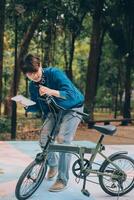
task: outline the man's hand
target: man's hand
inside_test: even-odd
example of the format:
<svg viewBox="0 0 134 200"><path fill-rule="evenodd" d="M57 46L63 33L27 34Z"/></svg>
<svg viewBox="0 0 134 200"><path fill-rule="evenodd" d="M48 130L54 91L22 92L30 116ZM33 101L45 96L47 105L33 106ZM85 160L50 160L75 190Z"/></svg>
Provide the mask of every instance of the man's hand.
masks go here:
<svg viewBox="0 0 134 200"><path fill-rule="evenodd" d="M42 96L46 94L50 95L51 97L52 93L52 89L49 88L44 86L40 86L39 89L39 94Z"/></svg>
<svg viewBox="0 0 134 200"><path fill-rule="evenodd" d="M51 96L61 97L60 96L60 94L58 90L54 90L44 86L40 85L39 88L39 94L42 96L46 94L47 94Z"/></svg>

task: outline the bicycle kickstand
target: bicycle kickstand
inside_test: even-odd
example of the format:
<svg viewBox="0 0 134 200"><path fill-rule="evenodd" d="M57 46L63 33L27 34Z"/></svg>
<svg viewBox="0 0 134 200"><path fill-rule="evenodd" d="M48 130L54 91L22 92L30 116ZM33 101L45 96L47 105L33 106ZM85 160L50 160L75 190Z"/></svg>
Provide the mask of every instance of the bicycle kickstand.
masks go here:
<svg viewBox="0 0 134 200"><path fill-rule="evenodd" d="M86 176L84 176L83 187L81 191L85 196L89 197L90 196L90 192L89 191L85 189L86 185Z"/></svg>

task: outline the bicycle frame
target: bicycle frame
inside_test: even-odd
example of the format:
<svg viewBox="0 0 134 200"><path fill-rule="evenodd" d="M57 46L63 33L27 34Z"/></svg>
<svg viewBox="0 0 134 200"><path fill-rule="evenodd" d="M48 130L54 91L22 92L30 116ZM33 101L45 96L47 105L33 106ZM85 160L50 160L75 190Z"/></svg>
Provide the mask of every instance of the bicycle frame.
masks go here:
<svg viewBox="0 0 134 200"><path fill-rule="evenodd" d="M50 145L49 149L47 150L50 151L54 151L59 152L70 153L74 155L79 159L80 159L82 164L82 168L81 171L84 167L84 163L83 161L85 152L86 153L90 153L91 155L90 159L88 160L90 164L91 167L97 155L98 154L106 160L118 170L122 172L124 175L124 172L114 163L106 156L102 153L102 151L104 147L101 142L103 140L104 136L105 135L101 135L101 136L97 144L96 145L95 149L88 149L88 150L80 147L76 147L72 145L73 146L69 145L59 144L54 144ZM94 170L90 168L87 168L87 169L83 171L87 174L93 173L91 174L96 174L97 176L101 175L105 175L106 176L111 177L111 175L107 173L98 172L100 171L98 170ZM117 178L117 176L115 175L112 176L115 178Z"/></svg>
<svg viewBox="0 0 134 200"><path fill-rule="evenodd" d="M95 144L94 148L89 149L82 147L76 147L72 145L56 144L52 144L53 140L54 142L55 140L56 135L55 134L58 127L62 118L62 114L67 111L63 108L59 106L51 99L51 102L49 98L47 102L48 104L49 102L49 107L51 108L55 118L55 125L53 128L52 132L48 135L48 139L45 146L43 147L43 151L42 153L37 155L36 160L39 160L40 162L40 158L42 158L47 155L49 151L61 152L74 154L81 162L81 169L79 170L85 174L82 192L86 195L88 196L90 195L86 189L85 191L86 179L86 174L95 174L98 176L105 176L113 178L118 178L119 176L119 175L100 172L99 170L95 170L91 168L93 167L87 167L88 168L84 169L84 154L86 153L90 153L91 155L90 159L87 161L91 164L89 165L92 166L97 155L97 154L101 155L101 156L118 170L124 175L125 175L123 171L114 163L106 156L102 153L102 151L104 148L104 146L102 144L103 138L104 140L104 135L102 134L99 139L97 143L98 144ZM85 113L83 113L72 110L67 110L69 111L76 112L81 115L88 117L90 116ZM57 109L58 109L58 114L56 113Z"/></svg>
<svg viewBox="0 0 134 200"><path fill-rule="evenodd" d="M116 152L108 157L101 152L105 149L102 143L105 135L113 135L117 129L114 126L110 127L99 126L95 125L94 128L99 131L100 131L101 135L97 143L89 141L74 141L70 144L60 143L54 143L56 137L56 133L58 133L57 129L59 126L64 112L75 112L81 115L89 118L89 114L78 112L74 110L66 110L57 105L50 96L46 96L46 99L44 99L49 106L54 116L55 120L55 124L51 132L48 137L46 144L42 149L42 152L37 154L35 160L30 163L24 171L20 177L17 183L15 191L16 197L21 200L24 200L28 198L35 192L42 182L46 174L47 170L47 166L48 162L47 161L49 151L59 152L70 153L75 155L78 159L75 160L72 167L72 171L76 178L83 179L83 185L81 191L85 196L90 196L89 190L86 190L86 182L89 181L93 183L98 183L88 179L88 176L91 174L97 175L99 179L99 183L104 192L113 196L120 196L126 194L134 188L134 177L124 188L123 183L128 180L127 177L127 171L122 169L121 170L122 166L118 166L118 162L115 161L120 161L120 159L124 159L124 160L129 162L130 169L130 173L132 172L132 168L134 168L134 161L129 156L123 155L128 153L124 151L120 152ZM94 161L97 155L98 154L105 159L103 163L99 164ZM105 175L108 179L110 183L110 191L105 182ZM93 165L94 163L100 165L100 169L96 169ZM90 154L89 159L84 158L85 154ZM32 172L38 176L33 179ZM23 187L24 191L21 191L21 187Z"/></svg>

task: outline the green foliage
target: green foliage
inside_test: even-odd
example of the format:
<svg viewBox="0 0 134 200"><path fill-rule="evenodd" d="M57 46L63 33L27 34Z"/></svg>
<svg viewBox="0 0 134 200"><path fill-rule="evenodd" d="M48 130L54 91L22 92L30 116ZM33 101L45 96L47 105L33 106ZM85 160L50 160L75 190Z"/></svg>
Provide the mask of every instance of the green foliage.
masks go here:
<svg viewBox="0 0 134 200"><path fill-rule="evenodd" d="M5 117L2 117L1 115L0 120L0 133L9 132L10 132L11 128L11 122L9 118Z"/></svg>
<svg viewBox="0 0 134 200"><path fill-rule="evenodd" d="M67 34L67 54L69 51L70 45L69 40L72 33L77 35L75 43L75 49L72 67L73 71L73 80L75 83L84 93L86 84L86 76L90 46L90 41L92 29L92 16L96 1L82 0L61 0L63 1L55 0L50 1L48 0L40 0L42 1L32 0L27 1L19 0L15 3L23 5L25 10L23 14L18 14L17 18L18 20L18 50L25 33L35 16L44 8L44 16L37 29L31 41L29 48L29 52L40 55L42 62L45 54L46 36L46 32L49 24L52 29L49 33L52 37L51 44L49 44L50 50L53 57L52 64L64 70L65 68L64 47L65 31ZM119 86L119 92L124 90L124 83L125 81L124 76L125 72L124 67L125 63L122 57L128 52L126 50L129 37L127 37L127 29L126 18L131 14L130 19L133 14L133 6L131 6L131 1L124 0L116 1L106 0L103 11L104 18L103 25L106 24L107 32L102 49L101 65L100 70L98 88L96 99L96 104L99 105L113 106L117 88L118 81L120 81ZM14 62L14 48L15 36L14 34L15 24L14 20L16 16L16 12L15 7L12 1L7 0L6 7L6 20L4 38L4 54L3 79L3 101L6 97L10 89L12 78L13 80ZM18 93L26 95L26 82L23 75L21 79ZM132 71L132 87L134 87L134 74ZM86 13L82 25L80 21L84 13ZM120 77L118 76L120 71ZM120 10L120 5L122 5Z"/></svg>
<svg viewBox="0 0 134 200"><path fill-rule="evenodd" d="M87 64L87 60L89 52L89 39L90 38L86 37L82 40L80 38L77 42L76 40L75 49L75 54L73 63L73 67L74 81L76 85L80 88L83 93L84 93L86 84L86 78Z"/></svg>
<svg viewBox="0 0 134 200"><path fill-rule="evenodd" d="M101 64L100 69L98 89L96 98L96 102L97 106L101 105L112 108L114 105L114 100L116 95L117 89L118 86L118 92L124 89L124 74L125 72L123 63L121 63L121 61L120 57L118 53L117 46L113 44L111 40L108 35L106 35L103 48Z"/></svg>
<svg viewBox="0 0 134 200"><path fill-rule="evenodd" d="M7 25L7 29L4 35L4 45L3 62L3 71L2 76L3 88L2 99L4 100L8 94L8 93L10 89L11 81L13 77L14 61L14 55L13 42L14 36L13 38L14 34L12 30L11 32L10 29Z"/></svg>

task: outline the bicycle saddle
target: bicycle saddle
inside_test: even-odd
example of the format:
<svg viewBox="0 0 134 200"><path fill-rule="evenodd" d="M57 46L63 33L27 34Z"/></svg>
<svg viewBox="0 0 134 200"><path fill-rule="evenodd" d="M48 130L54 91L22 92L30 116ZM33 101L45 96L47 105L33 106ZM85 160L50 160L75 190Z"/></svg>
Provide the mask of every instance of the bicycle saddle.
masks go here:
<svg viewBox="0 0 134 200"><path fill-rule="evenodd" d="M116 132L117 128L115 126L111 125L104 125L106 126L98 125L94 125L94 127L93 125L94 129L102 133L103 134L107 135L111 135L111 136Z"/></svg>

